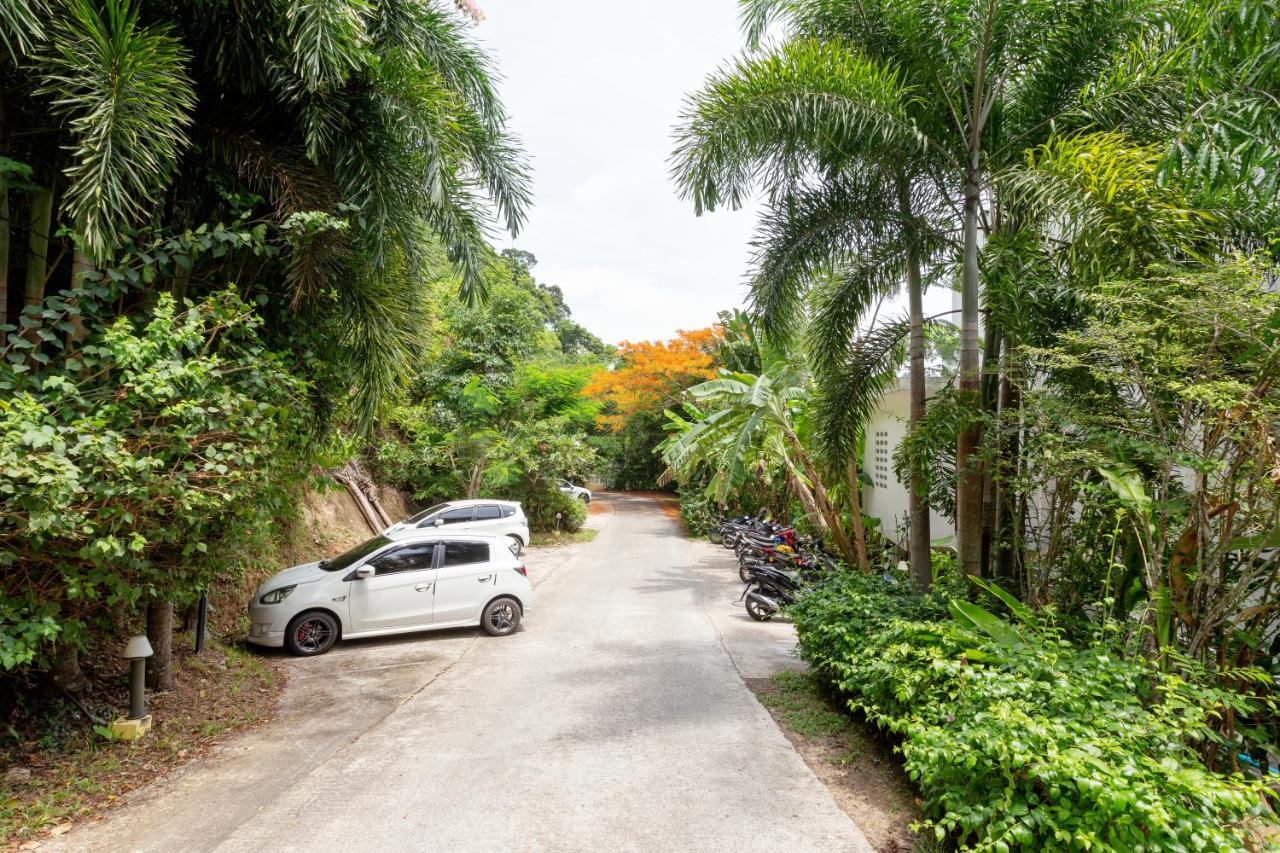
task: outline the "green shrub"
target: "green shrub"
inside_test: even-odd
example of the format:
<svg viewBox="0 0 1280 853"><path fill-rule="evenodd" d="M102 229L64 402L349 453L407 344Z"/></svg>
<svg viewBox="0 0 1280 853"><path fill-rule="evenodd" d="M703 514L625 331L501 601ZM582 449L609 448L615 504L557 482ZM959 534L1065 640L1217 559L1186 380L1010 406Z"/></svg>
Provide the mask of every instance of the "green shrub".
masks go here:
<svg viewBox="0 0 1280 853"><path fill-rule="evenodd" d="M682 519L687 531L690 536L702 536L707 534L713 526L719 524L720 512L713 499L702 491L682 490L679 496L679 502Z"/></svg>
<svg viewBox="0 0 1280 853"><path fill-rule="evenodd" d="M109 637L148 597L185 603L226 572L240 545L271 524L305 470L306 384L288 370L283 358L267 350L259 335L256 313L231 290L180 310L171 296L161 295L146 316L118 319L89 333L73 350L54 349L52 358L13 333L8 336L10 351L0 366L0 670L39 664L54 642L82 647L93 632ZM49 299L50 328L57 329L59 299ZM46 326L36 327L47 345L59 340Z"/></svg>
<svg viewBox="0 0 1280 853"><path fill-rule="evenodd" d="M588 513L587 506L581 501L553 487L550 487L530 494L524 498L523 507L532 531L548 531L556 529L556 513L562 514L558 529L568 532L577 532L585 522Z"/></svg>
<svg viewBox="0 0 1280 853"><path fill-rule="evenodd" d="M1236 850L1245 847L1246 823L1264 813L1261 784L1209 771L1195 748L1215 741L1215 712L1226 704L1244 710L1243 699L1123 657L1104 643L1080 648L1065 641L1053 627L1039 622L1013 626L970 604L951 605L966 622L948 617L940 596L920 597L880 579L845 574L813 587L792 610L804 658L872 722L901 736L905 768L921 789L925 829L966 849Z"/></svg>

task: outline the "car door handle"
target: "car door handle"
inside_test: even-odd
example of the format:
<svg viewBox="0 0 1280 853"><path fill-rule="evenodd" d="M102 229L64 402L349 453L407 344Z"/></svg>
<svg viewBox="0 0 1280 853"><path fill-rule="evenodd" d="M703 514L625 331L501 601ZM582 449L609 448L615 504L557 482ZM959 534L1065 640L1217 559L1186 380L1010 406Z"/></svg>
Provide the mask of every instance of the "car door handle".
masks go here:
<svg viewBox="0 0 1280 853"><path fill-rule="evenodd" d="M492 574L478 577L478 583L486 583L492 580L493 576Z"/></svg>
<svg viewBox="0 0 1280 853"><path fill-rule="evenodd" d="M426 583L428 584L422 584L415 586L415 590L421 592L430 590L434 584Z"/></svg>

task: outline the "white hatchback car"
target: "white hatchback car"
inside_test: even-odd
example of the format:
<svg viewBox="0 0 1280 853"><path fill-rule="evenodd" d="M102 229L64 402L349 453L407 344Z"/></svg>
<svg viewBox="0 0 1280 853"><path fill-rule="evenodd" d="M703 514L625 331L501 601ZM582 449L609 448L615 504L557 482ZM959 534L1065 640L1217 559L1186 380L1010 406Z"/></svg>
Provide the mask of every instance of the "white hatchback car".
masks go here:
<svg viewBox="0 0 1280 853"><path fill-rule="evenodd" d="M532 600L532 588L523 565L501 537L431 529L391 538L380 535L334 558L293 567L277 574L257 588L249 607L250 627L248 642L267 647L284 647L294 654L308 656L326 653L337 640L376 637L436 629L479 626L494 637L515 633Z"/></svg>
<svg viewBox="0 0 1280 853"><path fill-rule="evenodd" d="M569 496L584 503L589 505L593 498L592 492L584 487L575 485L567 480L561 479L557 485L560 491Z"/></svg>
<svg viewBox="0 0 1280 853"><path fill-rule="evenodd" d="M386 529L382 534L391 538L400 538L409 532L448 527L450 531L466 531L507 537L511 550L518 556L530 541L528 521L519 502L480 499L453 501L437 505L416 514Z"/></svg>

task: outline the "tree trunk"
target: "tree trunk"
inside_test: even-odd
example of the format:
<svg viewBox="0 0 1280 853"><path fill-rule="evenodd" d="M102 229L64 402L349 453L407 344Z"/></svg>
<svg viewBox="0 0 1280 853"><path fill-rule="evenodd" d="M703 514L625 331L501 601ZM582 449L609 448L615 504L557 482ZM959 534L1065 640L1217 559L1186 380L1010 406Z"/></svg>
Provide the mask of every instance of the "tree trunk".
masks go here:
<svg viewBox="0 0 1280 853"><path fill-rule="evenodd" d="M77 245L73 255L71 282L71 288L73 292L83 287L85 280L85 274L95 268ZM69 301L74 307L68 319L74 330L69 334L69 342L73 344L83 341L87 336L87 331L80 308L80 300L78 296L72 296Z"/></svg>
<svg viewBox="0 0 1280 853"><path fill-rule="evenodd" d="M909 188L905 180L899 180L899 198L902 216L909 224L910 231L907 248L906 269L910 317L909 367L910 400L908 432L913 432L926 415L926 388L923 295L921 263L912 216ZM930 516L925 475L917 466L912 466L908 487L908 513L909 523L908 546L911 577L916 588L922 591L928 589L932 581Z"/></svg>
<svg viewBox="0 0 1280 853"><path fill-rule="evenodd" d="M982 465L983 480L981 552L981 574L989 577L991 564L991 552L996 536L995 526L996 476L999 460L998 449L1002 446L999 419L994 417L995 429L990 438L992 447L997 449L996 465ZM989 321L985 333L983 364L990 367L984 373L981 382L981 411L986 415L998 416L999 394L999 372L995 368L1000 362L1002 335L995 323Z"/></svg>
<svg viewBox="0 0 1280 853"><path fill-rule="evenodd" d="M1000 481L997 485L995 513L995 529L997 534L996 573L999 577L1021 580L1018 574L1020 560L1015 559L1019 552L1016 516L1018 501L1009 484L1018 476L1021 450L1020 425L1008 423L1011 413L1021 408L1020 391L1009 376L1012 359L1012 341L1006 338L1004 346L1005 365L1001 375L999 406L1002 420L1005 424L1000 449Z"/></svg>
<svg viewBox="0 0 1280 853"><path fill-rule="evenodd" d="M53 197L53 188L40 189L32 194L30 204L30 228L28 242L24 296L24 306L39 306L43 303L48 267L48 245L52 219Z"/></svg>
<svg viewBox="0 0 1280 853"><path fill-rule="evenodd" d="M860 569L868 574L871 570L867 551L865 526L863 522L862 503L862 485L859 475L856 452L849 457L848 468L851 518L854 532L854 544Z"/></svg>
<svg viewBox="0 0 1280 853"><path fill-rule="evenodd" d="M153 600L148 603L147 614L147 635L154 653L147 663L147 685L156 690L167 691L173 688L172 664L173 628L174 611L172 603L167 601Z"/></svg>
<svg viewBox="0 0 1280 853"><path fill-rule="evenodd" d="M0 324L7 324L9 320L9 279L10 229L10 208L7 181L3 173L0 173Z"/></svg>
<svg viewBox="0 0 1280 853"><path fill-rule="evenodd" d="M73 644L66 642L60 642L55 644L52 663L51 674L53 682L60 688L68 693L75 695L83 693L88 688L88 681L81 669L79 661L78 648Z"/></svg>
<svg viewBox="0 0 1280 853"><path fill-rule="evenodd" d="M983 478L978 451L981 440L981 423L977 416L981 371L978 336L980 294L978 256L978 215L981 197L978 150L975 146L971 151L969 168L964 183L962 314L959 391L961 405L967 409L970 415L957 437L956 523L960 568L967 575L980 575L982 556L982 516Z"/></svg>
<svg viewBox="0 0 1280 853"><path fill-rule="evenodd" d="M826 521L818 507L812 491L804 482L794 464L789 457L783 454L783 460L789 484L804 508L809 524L822 532L828 529Z"/></svg>
<svg viewBox="0 0 1280 853"><path fill-rule="evenodd" d="M785 434L812 485L817 503L826 520L841 556L851 565L858 565L857 554L840 524L839 514L835 509L812 461L793 430L788 426Z"/></svg>

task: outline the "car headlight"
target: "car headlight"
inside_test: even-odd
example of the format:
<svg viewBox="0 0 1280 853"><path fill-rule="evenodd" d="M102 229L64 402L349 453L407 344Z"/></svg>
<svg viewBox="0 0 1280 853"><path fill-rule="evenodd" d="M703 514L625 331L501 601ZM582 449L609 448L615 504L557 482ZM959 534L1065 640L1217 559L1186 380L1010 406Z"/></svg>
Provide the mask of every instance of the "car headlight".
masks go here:
<svg viewBox="0 0 1280 853"><path fill-rule="evenodd" d="M296 585L289 585L268 592L262 595L259 600L261 604L268 605L278 604L285 600L292 592L296 587Z"/></svg>

